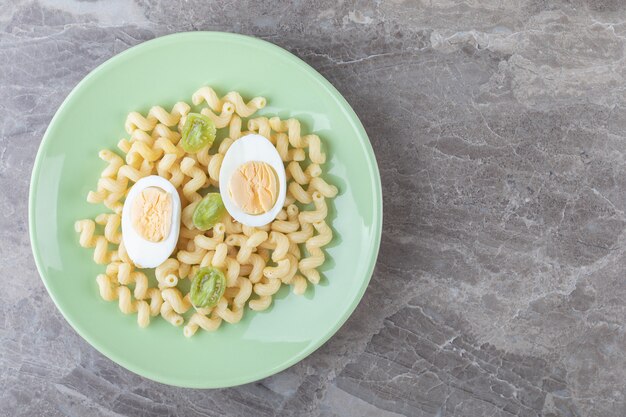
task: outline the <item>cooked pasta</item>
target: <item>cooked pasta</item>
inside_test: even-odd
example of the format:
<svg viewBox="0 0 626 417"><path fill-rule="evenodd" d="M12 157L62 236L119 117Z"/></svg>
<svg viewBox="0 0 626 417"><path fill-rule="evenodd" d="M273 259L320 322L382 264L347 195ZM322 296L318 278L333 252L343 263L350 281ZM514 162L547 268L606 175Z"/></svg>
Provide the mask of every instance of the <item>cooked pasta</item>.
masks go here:
<svg viewBox="0 0 626 417"><path fill-rule="evenodd" d="M332 230L326 222L329 201L340 191L323 177L323 165L327 160L320 137L314 134L303 134L300 122L294 118L283 120L277 117L255 116L256 112L266 106L266 99L259 96L246 101L237 91L220 97L210 86L199 88L192 96L191 102L220 129L224 129L225 137L212 147L208 145L194 153L186 152L181 139L182 126L192 117L190 104L178 102L169 111L160 106L154 106L145 114L130 112L124 124L128 136L117 143L122 154L103 149L98 155L106 164L99 177L95 190L88 192L87 202L106 206L110 211L101 213L93 219L78 220L74 226L79 236L79 246L93 249L94 262L107 266L105 272L98 275L96 281L101 298L107 301L117 301L120 311L125 314L135 314L139 327L147 327L153 318L160 316L174 326L182 326L185 337L193 336L198 330L215 331L225 322L233 324L242 320L246 307L256 311L267 310L283 284L290 285L294 294L303 295L309 284L317 284L321 278L319 270L325 260L324 248L332 239ZM284 206L272 222L262 227L249 227L237 222L227 214L208 231L195 229L193 215L207 187L218 187L220 170L228 149L239 139L250 132L262 135L273 144L284 164L288 181ZM150 286L148 275L133 264L123 243L121 225L124 200L134 183L149 175L158 175L170 182L178 192L182 204L179 237L173 254L155 269L156 286ZM194 308L189 294L182 292L179 286L184 279L192 279L202 267L219 268L224 275L226 287L222 296L214 307Z"/></svg>

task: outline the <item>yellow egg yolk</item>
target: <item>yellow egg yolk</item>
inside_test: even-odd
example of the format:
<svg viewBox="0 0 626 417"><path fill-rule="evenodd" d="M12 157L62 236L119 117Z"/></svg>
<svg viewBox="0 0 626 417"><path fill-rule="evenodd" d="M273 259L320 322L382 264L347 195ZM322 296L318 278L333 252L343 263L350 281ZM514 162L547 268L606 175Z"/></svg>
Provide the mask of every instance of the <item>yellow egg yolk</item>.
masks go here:
<svg viewBox="0 0 626 417"><path fill-rule="evenodd" d="M265 162L251 161L240 166L232 176L229 182L229 191L232 201L243 211L248 214L255 215L262 214L269 211L274 205L277 199L278 189L278 183L276 174L271 166Z"/></svg>
<svg viewBox="0 0 626 417"><path fill-rule="evenodd" d="M165 239L169 234L171 226L172 211L173 207L171 197L168 193L161 189L156 187L149 187L142 190L132 203L131 212L131 220L133 227L137 233L145 239L152 242L159 242Z"/></svg>

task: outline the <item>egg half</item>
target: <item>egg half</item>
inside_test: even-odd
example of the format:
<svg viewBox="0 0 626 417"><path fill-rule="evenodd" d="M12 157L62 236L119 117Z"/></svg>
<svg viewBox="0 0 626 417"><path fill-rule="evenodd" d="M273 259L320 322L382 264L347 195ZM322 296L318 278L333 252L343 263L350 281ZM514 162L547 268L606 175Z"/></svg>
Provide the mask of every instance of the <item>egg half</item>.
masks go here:
<svg viewBox="0 0 626 417"><path fill-rule="evenodd" d="M153 175L141 179L135 183L129 191L124 204L122 214L122 236L124 245L128 255L135 265L141 268L153 268L158 266L166 260L173 252L177 243L180 229L181 207L180 198L177 191L169 181L159 176Z"/></svg>
<svg viewBox="0 0 626 417"><path fill-rule="evenodd" d="M283 162L278 152L272 143L263 136L256 134L249 134L235 141L227 151L222 162L219 177L219 189L225 208L234 219L247 226L256 227L263 226L273 221L283 207L286 195L286 175ZM257 214L250 214L237 202L237 198L233 194L232 183L233 177L239 175L242 168L252 162L259 162L263 164L254 164L263 167L265 163L273 170L270 175L275 175L276 197L273 206L263 213ZM251 182L257 180L248 178ZM273 184L273 179L269 182Z"/></svg>

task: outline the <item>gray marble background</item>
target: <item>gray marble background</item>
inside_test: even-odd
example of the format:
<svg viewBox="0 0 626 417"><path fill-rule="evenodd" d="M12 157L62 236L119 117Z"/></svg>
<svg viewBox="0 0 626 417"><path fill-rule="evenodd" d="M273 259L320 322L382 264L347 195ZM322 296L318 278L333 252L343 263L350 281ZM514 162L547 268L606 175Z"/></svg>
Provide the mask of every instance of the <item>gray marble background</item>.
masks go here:
<svg viewBox="0 0 626 417"><path fill-rule="evenodd" d="M278 416L626 416L626 279L626 103L625 88L626 4L621 0L486 0L272 1L261 4L253 1L77 0L0 1L0 416ZM219 30L249 34L274 42L304 59L331 81L351 103L367 129L380 166L384 193L385 217L381 252L374 277L360 306L335 337L304 361L277 375L254 384L223 390L191 390L168 387L139 377L110 362L77 336L56 310L36 272L27 236L27 193L34 157L46 126L65 96L89 71L108 58L138 43L169 33L192 30Z"/></svg>

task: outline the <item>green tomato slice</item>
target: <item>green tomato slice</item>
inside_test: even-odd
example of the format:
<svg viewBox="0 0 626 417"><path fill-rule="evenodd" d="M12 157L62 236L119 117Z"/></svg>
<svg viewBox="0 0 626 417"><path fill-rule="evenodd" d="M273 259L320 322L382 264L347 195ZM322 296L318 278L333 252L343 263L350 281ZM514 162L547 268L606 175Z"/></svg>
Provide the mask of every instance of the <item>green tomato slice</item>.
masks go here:
<svg viewBox="0 0 626 417"><path fill-rule="evenodd" d="M216 134L216 127L213 121L208 117L204 115L196 113L189 113L186 118L186 120L181 132L182 138L182 146L185 151L194 154L206 146L211 146L215 140Z"/></svg>
<svg viewBox="0 0 626 417"><path fill-rule="evenodd" d="M215 306L223 295L226 287L226 280L222 271L213 267L203 267L198 270L192 281L190 292L190 298L193 305L197 308L209 308Z"/></svg>
<svg viewBox="0 0 626 417"><path fill-rule="evenodd" d="M221 220L225 212L225 208L220 193L208 193L198 204L195 209L192 218L192 222L197 229L204 231L208 230Z"/></svg>

